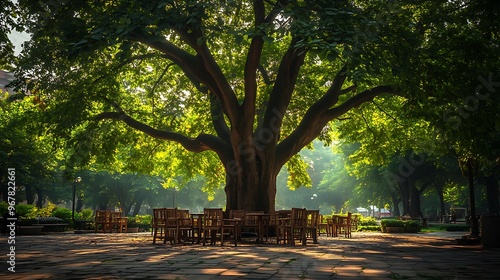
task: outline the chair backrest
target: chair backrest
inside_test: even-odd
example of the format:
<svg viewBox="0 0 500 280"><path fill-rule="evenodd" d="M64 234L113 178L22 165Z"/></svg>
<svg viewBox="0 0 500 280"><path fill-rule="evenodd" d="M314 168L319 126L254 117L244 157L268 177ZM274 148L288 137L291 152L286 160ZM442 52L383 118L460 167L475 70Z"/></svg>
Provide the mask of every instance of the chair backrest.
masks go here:
<svg viewBox="0 0 500 280"><path fill-rule="evenodd" d="M178 212L177 208L165 208L165 222L167 227L177 227L177 219L178 215L177 212Z"/></svg>
<svg viewBox="0 0 500 280"><path fill-rule="evenodd" d="M179 227L189 227L193 225L193 221L191 217L190 218L189 210L177 210L178 223Z"/></svg>
<svg viewBox="0 0 500 280"><path fill-rule="evenodd" d="M204 208L204 216L203 223L204 227L207 227L222 226L223 222L223 212L222 208Z"/></svg>
<svg viewBox="0 0 500 280"><path fill-rule="evenodd" d="M155 226L155 227L161 224L164 224L165 211L165 208L153 208L153 226Z"/></svg>
<svg viewBox="0 0 500 280"><path fill-rule="evenodd" d="M153 211L153 225L155 226L162 225L176 226L177 212L177 208L154 208Z"/></svg>
<svg viewBox="0 0 500 280"><path fill-rule="evenodd" d="M118 221L117 217L118 218L122 217L122 212L110 212L110 221L113 223L119 222Z"/></svg>
<svg viewBox="0 0 500 280"><path fill-rule="evenodd" d="M307 212L305 208L292 208L291 213L291 223L292 227L305 227L307 222Z"/></svg>
<svg viewBox="0 0 500 280"><path fill-rule="evenodd" d="M111 213L109 210L96 210L95 217L95 222L98 223L107 223L110 221L110 217Z"/></svg>
<svg viewBox="0 0 500 280"><path fill-rule="evenodd" d="M320 222L320 217L319 210L307 210L307 226L310 227L318 227L318 226Z"/></svg>

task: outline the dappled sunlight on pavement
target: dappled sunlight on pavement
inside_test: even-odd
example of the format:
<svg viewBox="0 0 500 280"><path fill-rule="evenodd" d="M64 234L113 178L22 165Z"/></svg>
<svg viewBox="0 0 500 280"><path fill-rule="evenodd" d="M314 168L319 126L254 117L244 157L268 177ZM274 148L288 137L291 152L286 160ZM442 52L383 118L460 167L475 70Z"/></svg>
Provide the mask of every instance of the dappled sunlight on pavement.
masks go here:
<svg viewBox="0 0 500 280"><path fill-rule="evenodd" d="M460 238L461 233L388 234L380 233L355 233L351 239L339 237L320 237L320 244L309 244L305 246L276 245L271 241L265 244L238 244L237 248L229 244L218 246L152 244L152 237L149 233L127 234L74 234L70 233L33 236L19 236L16 241L16 273L7 271L7 265L3 265L0 274L2 279L156 279L340 279L348 277L355 279L497 279L499 275L497 267L500 262L500 249L483 248L479 246L459 246L454 243L455 238ZM9 248L4 236L0 240L5 252Z"/></svg>

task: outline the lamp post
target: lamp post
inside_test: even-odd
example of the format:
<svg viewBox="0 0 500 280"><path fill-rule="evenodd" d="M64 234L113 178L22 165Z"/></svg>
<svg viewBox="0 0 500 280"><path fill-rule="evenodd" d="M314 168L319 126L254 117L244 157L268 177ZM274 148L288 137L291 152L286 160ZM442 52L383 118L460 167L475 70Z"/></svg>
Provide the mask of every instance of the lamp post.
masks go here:
<svg viewBox="0 0 500 280"><path fill-rule="evenodd" d="M72 208L72 220L74 224L75 219L74 218L75 207L76 193L76 184L80 182L81 182L81 177L76 177L73 182L73 191Z"/></svg>

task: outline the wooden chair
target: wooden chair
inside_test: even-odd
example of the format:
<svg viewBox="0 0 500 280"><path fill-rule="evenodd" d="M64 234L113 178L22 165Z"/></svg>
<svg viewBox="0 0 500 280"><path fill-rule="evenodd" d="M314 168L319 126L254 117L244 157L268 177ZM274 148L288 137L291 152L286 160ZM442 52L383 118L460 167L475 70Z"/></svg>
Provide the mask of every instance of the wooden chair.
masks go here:
<svg viewBox="0 0 500 280"><path fill-rule="evenodd" d="M330 229L327 222L327 218L320 214L319 217L318 231L318 235L325 234L328 236L326 237L330 236Z"/></svg>
<svg viewBox="0 0 500 280"><path fill-rule="evenodd" d="M164 230L165 226L164 211L165 208L153 208L152 230L153 240L153 244L156 244L156 239L163 239L164 237Z"/></svg>
<svg viewBox="0 0 500 280"><path fill-rule="evenodd" d="M350 212L349 211L347 217L345 217L336 225L339 234L344 233L345 238L350 238L352 237L351 233L352 225L352 213Z"/></svg>
<svg viewBox="0 0 500 280"><path fill-rule="evenodd" d="M108 210L96 210L95 215L95 232L103 232L103 233L107 232L111 232L112 228L110 224L110 218L111 212Z"/></svg>
<svg viewBox="0 0 500 280"><path fill-rule="evenodd" d="M109 223L110 229L111 231L116 230L117 233L121 233L125 230L126 233L127 227L127 221L126 217L122 217L122 212L110 212L109 219Z"/></svg>
<svg viewBox="0 0 500 280"><path fill-rule="evenodd" d="M291 214L291 210L280 210L276 211L271 211L270 213L269 224L268 226L269 230L273 232L275 237L278 238L278 221L281 217L281 219L285 218L289 218Z"/></svg>
<svg viewBox="0 0 500 280"><path fill-rule="evenodd" d="M358 214L353 214L352 217L351 223L352 227L351 225L351 230L357 231L358 227L359 219L360 219L360 215Z"/></svg>
<svg viewBox="0 0 500 280"><path fill-rule="evenodd" d="M320 219L319 210L306 210L307 219L305 228L306 232L306 242L308 238L309 239L312 239L314 244L318 244L318 239L319 229Z"/></svg>
<svg viewBox="0 0 500 280"><path fill-rule="evenodd" d="M171 244L176 244L178 238L177 233L177 219L178 215L177 212L177 208L166 208L164 211L165 227L164 229L166 234L164 239L163 242L165 245L167 240L170 240Z"/></svg>
<svg viewBox="0 0 500 280"><path fill-rule="evenodd" d="M164 245L169 238L171 243L175 243L177 235L177 208L154 208L153 211L153 226L152 224L153 232L153 244L156 244L156 239L164 239Z"/></svg>
<svg viewBox="0 0 500 280"><path fill-rule="evenodd" d="M343 220L344 218L342 216L333 214L331 217L332 218L327 219L327 223L332 237L337 237L341 230L341 225L343 224Z"/></svg>
<svg viewBox="0 0 500 280"><path fill-rule="evenodd" d="M301 240L303 245L307 244L306 243L306 234L305 236L306 228L306 220L307 218L306 209L302 208L292 208L290 217L284 218L278 218L277 223L278 223L277 242L279 245L281 240L294 246L295 244L295 240L297 239Z"/></svg>
<svg viewBox="0 0 500 280"><path fill-rule="evenodd" d="M210 244L215 245L217 234L219 234L221 239L220 240L222 246L224 237L223 232L223 213L222 208L204 208L203 227L203 244L205 246L207 238L210 238Z"/></svg>
<svg viewBox="0 0 500 280"><path fill-rule="evenodd" d="M203 227L203 245L205 245L207 238L210 238L210 244L215 245L218 234L220 237L221 247L224 243L224 239L225 235L232 236L234 239L235 246L237 246L238 237L240 221L241 220L225 219L224 220L222 208L204 208Z"/></svg>
<svg viewBox="0 0 500 280"><path fill-rule="evenodd" d="M194 225L193 220L190 215L188 210L177 210L177 228L176 232L177 242L181 242L182 240L186 240L191 239L191 242L193 245L194 241Z"/></svg>

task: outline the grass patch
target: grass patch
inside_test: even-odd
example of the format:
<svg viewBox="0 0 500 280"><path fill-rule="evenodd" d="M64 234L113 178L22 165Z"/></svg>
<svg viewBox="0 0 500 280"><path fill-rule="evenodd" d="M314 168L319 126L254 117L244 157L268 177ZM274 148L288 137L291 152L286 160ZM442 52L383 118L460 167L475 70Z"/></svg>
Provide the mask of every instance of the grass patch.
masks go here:
<svg viewBox="0 0 500 280"><path fill-rule="evenodd" d="M470 226L466 224L429 224L427 228L422 228L421 232L437 232L441 231L460 232L466 232L470 230Z"/></svg>
<svg viewBox="0 0 500 280"><path fill-rule="evenodd" d="M373 226L373 225L371 226L359 226L357 230L358 231L376 231L380 232L381 231L381 227L377 225L378 226Z"/></svg>

